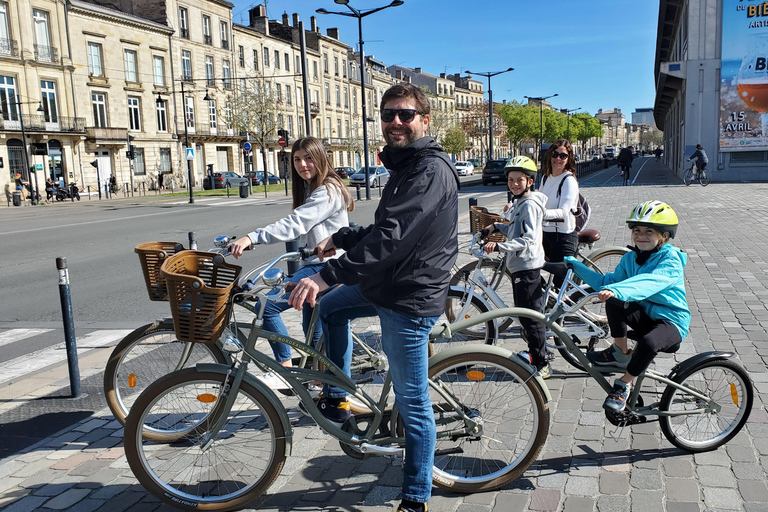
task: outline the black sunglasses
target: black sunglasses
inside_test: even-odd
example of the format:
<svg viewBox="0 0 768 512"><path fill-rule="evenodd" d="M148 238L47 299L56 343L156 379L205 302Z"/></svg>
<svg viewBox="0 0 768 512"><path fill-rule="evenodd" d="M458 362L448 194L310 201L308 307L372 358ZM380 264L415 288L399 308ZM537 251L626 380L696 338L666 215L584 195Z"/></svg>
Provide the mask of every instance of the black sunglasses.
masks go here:
<svg viewBox="0 0 768 512"><path fill-rule="evenodd" d="M382 109L380 113L381 115L381 120L388 123L393 121L397 115L403 123L407 123L413 120L416 114L425 115L421 112L413 109Z"/></svg>
<svg viewBox="0 0 768 512"><path fill-rule="evenodd" d="M553 158L566 159L570 156L569 155L568 153L563 153L553 152L552 157Z"/></svg>

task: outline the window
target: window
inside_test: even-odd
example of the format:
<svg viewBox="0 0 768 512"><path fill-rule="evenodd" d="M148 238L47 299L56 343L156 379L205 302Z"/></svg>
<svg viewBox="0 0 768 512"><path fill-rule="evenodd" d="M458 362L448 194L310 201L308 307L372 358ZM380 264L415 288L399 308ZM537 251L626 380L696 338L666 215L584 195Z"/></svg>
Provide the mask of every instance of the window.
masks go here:
<svg viewBox="0 0 768 512"><path fill-rule="evenodd" d="M325 136L327 137L331 137L332 136L331 125L331 119L332 118L328 117L326 119L326 132Z"/></svg>
<svg viewBox="0 0 768 512"><path fill-rule="evenodd" d="M301 59L299 55L296 55L295 58L295 69L297 72L301 71Z"/></svg>
<svg viewBox="0 0 768 512"><path fill-rule="evenodd" d="M357 111L357 92L356 94L357 89L353 89L352 92L352 96L353 108L352 106L353 111Z"/></svg>
<svg viewBox="0 0 768 512"><path fill-rule="evenodd" d="M245 65L244 54L244 48L241 44L238 49L239 59L239 65L242 69Z"/></svg>
<svg viewBox="0 0 768 512"><path fill-rule="evenodd" d="M319 97L319 91L315 90L313 91L314 95L314 101L318 106L319 109L319 102L320 104Z"/></svg>
<svg viewBox="0 0 768 512"><path fill-rule="evenodd" d="M227 49L229 48L228 25L226 21L221 21L220 24L221 46L222 49Z"/></svg>
<svg viewBox="0 0 768 512"><path fill-rule="evenodd" d="M279 103L283 102L282 101L282 89L280 84L276 84L276 101Z"/></svg>
<svg viewBox="0 0 768 512"><path fill-rule="evenodd" d="M344 89L344 107L347 108L349 107L349 100L348 93L348 89L346 86Z"/></svg>
<svg viewBox="0 0 768 512"><path fill-rule="evenodd" d="M216 104L215 100L211 100L208 102L209 120L209 126L212 132L217 131L217 117Z"/></svg>
<svg viewBox="0 0 768 512"><path fill-rule="evenodd" d="M314 137L320 138L322 137L321 130L321 122L320 118L317 118L316 121L316 125Z"/></svg>
<svg viewBox="0 0 768 512"><path fill-rule="evenodd" d="M287 118L288 127L287 129L290 137L293 137L293 118L290 114Z"/></svg>
<svg viewBox="0 0 768 512"><path fill-rule="evenodd" d="M253 50L253 66L254 70L258 70L259 69L258 58L258 52L257 50Z"/></svg>
<svg viewBox="0 0 768 512"><path fill-rule="evenodd" d="M324 73L328 74L329 72L328 61L328 57L327 53L324 53L323 56L323 67Z"/></svg>
<svg viewBox="0 0 768 512"><path fill-rule="evenodd" d="M134 156L133 165L134 175L146 175L146 169L144 155L144 148L134 147Z"/></svg>
<svg viewBox="0 0 768 512"><path fill-rule="evenodd" d="M266 47L264 47L263 53L264 63L264 67L269 67L269 49Z"/></svg>
<svg viewBox="0 0 768 512"><path fill-rule="evenodd" d="M275 69L280 69L280 59L279 52L278 50L274 50L274 65Z"/></svg>
<svg viewBox="0 0 768 512"><path fill-rule="evenodd" d="M2 112L2 119L8 121L13 121L18 122L19 118L17 108L17 96L14 78L10 76L4 76L0 75L0 108Z"/></svg>
<svg viewBox="0 0 768 512"><path fill-rule="evenodd" d="M102 93L92 92L92 102L94 126L97 127L107 127L106 95Z"/></svg>
<svg viewBox="0 0 768 512"><path fill-rule="evenodd" d="M161 101L156 103L156 109L157 131L160 132L168 132L167 123L167 101Z"/></svg>
<svg viewBox="0 0 768 512"><path fill-rule="evenodd" d="M313 78L317 79L318 77L318 65L317 61L313 61Z"/></svg>
<svg viewBox="0 0 768 512"><path fill-rule="evenodd" d="M334 56L334 72L335 76L339 76L339 64L338 57Z"/></svg>
<svg viewBox="0 0 768 512"><path fill-rule="evenodd" d="M124 50L125 78L127 82L138 83L137 68L137 56L136 51L130 50Z"/></svg>
<svg viewBox="0 0 768 512"><path fill-rule="evenodd" d="M153 62L154 84L160 86L165 86L164 69L164 58L159 56L153 56Z"/></svg>
<svg viewBox="0 0 768 512"><path fill-rule="evenodd" d="M189 39L188 14L188 10L183 7L179 7L179 23L180 37L187 39Z"/></svg>
<svg viewBox="0 0 768 512"><path fill-rule="evenodd" d="M54 81L47 81L43 80L41 83L41 91L42 103L44 110L44 118L47 123L58 123L57 101L55 85Z"/></svg>
<svg viewBox="0 0 768 512"><path fill-rule="evenodd" d="M348 138L350 137L349 125L349 121L345 121L345 137Z"/></svg>
<svg viewBox="0 0 768 512"><path fill-rule="evenodd" d="M284 67L286 71L290 71L290 58L288 53L284 53Z"/></svg>
<svg viewBox="0 0 768 512"><path fill-rule="evenodd" d="M326 82L325 85L325 103L329 105L331 104L331 100L329 83Z"/></svg>
<svg viewBox="0 0 768 512"><path fill-rule="evenodd" d="M171 152L170 148L160 148L160 172L164 174L168 174L172 172L171 163Z"/></svg>
<svg viewBox="0 0 768 512"><path fill-rule="evenodd" d="M195 126L194 100L194 99L188 95L185 99L185 118L186 124L188 129L194 130Z"/></svg>
<svg viewBox="0 0 768 512"><path fill-rule="evenodd" d="M191 80L192 78L191 56L191 52L186 50L182 50L182 80Z"/></svg>
<svg viewBox="0 0 768 512"><path fill-rule="evenodd" d="M212 45L211 28L211 21L209 16L203 14L202 19L203 37L205 45Z"/></svg>
<svg viewBox="0 0 768 512"><path fill-rule="evenodd" d="M296 90L297 102L297 106L302 108L303 104L303 95L301 87L297 87Z"/></svg>
<svg viewBox="0 0 768 512"><path fill-rule="evenodd" d="M292 105L292 98L289 85L285 85L285 93L286 101L287 105Z"/></svg>
<svg viewBox="0 0 768 512"><path fill-rule="evenodd" d="M337 126L336 137L341 138L342 136L342 123L340 119L337 119Z"/></svg>
<svg viewBox="0 0 768 512"><path fill-rule="evenodd" d="M347 68L346 61L344 58L342 61L342 70L343 78L347 78Z"/></svg>
<svg viewBox="0 0 768 512"><path fill-rule="evenodd" d="M140 101L138 97L128 97L129 123L129 129L132 131L141 131Z"/></svg>
<svg viewBox="0 0 768 512"><path fill-rule="evenodd" d="M33 9L33 14L35 29L35 38L36 42L35 51L35 56L36 60L46 62L53 62L56 60L55 55L56 50L51 48L48 13L44 11Z"/></svg>
<svg viewBox="0 0 768 512"><path fill-rule="evenodd" d="M341 102L340 89L339 85L336 85L335 88L336 107L341 107Z"/></svg>
<svg viewBox="0 0 768 512"><path fill-rule="evenodd" d="M205 56L205 62L206 82L208 86L213 87L215 86L215 80L213 56Z"/></svg>
<svg viewBox="0 0 768 512"><path fill-rule="evenodd" d="M93 76L103 76L103 72L102 49L101 45L97 43L88 43L88 51L89 73Z"/></svg>
<svg viewBox="0 0 768 512"><path fill-rule="evenodd" d="M4 2L0 1L0 55L11 55L13 51L8 20L8 4Z"/></svg>
<svg viewBox="0 0 768 512"><path fill-rule="evenodd" d="M298 120L298 127L299 137L303 137L305 136L304 131L304 117L299 115Z"/></svg>
<svg viewBox="0 0 768 512"><path fill-rule="evenodd" d="M223 83L225 89L231 89L232 87L230 77L230 64L228 60L223 60L222 67Z"/></svg>

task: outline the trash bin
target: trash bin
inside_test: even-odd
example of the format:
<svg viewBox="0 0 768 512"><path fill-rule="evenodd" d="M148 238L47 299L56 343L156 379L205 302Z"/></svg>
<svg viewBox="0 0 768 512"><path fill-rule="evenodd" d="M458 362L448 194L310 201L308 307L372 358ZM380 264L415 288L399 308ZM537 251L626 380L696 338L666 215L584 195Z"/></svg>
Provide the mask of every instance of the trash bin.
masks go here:
<svg viewBox="0 0 768 512"><path fill-rule="evenodd" d="M21 206L23 201L22 197L22 192L20 191L14 191L12 195L12 201L14 206Z"/></svg>
<svg viewBox="0 0 768 512"><path fill-rule="evenodd" d="M247 183L241 183L239 186L239 197L242 198L247 198L249 194L248 185Z"/></svg>

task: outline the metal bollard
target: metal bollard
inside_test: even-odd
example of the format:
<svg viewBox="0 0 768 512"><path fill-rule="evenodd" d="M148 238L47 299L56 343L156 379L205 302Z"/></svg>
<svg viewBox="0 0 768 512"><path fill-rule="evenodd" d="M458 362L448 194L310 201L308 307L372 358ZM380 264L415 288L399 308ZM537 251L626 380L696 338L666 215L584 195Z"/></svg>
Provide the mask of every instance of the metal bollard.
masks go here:
<svg viewBox="0 0 768 512"><path fill-rule="evenodd" d="M146 182L142 182L142 195L146 196Z"/></svg>
<svg viewBox="0 0 768 512"><path fill-rule="evenodd" d="M300 262L296 261L288 261L287 264L288 275L291 276L297 271L299 270L300 266ZM286 242L285 243L286 252L293 252L298 251L298 241L295 240Z"/></svg>
<svg viewBox="0 0 768 512"><path fill-rule="evenodd" d="M188 232L188 236L189 246L190 250L197 250L198 246L197 244L195 232Z"/></svg>
<svg viewBox="0 0 768 512"><path fill-rule="evenodd" d="M226 183L227 196L229 199L230 195L230 186L229 182Z"/></svg>
<svg viewBox="0 0 768 512"><path fill-rule="evenodd" d="M355 184L356 188L357 201L361 201L361 188L359 184Z"/></svg>
<svg viewBox="0 0 768 512"><path fill-rule="evenodd" d="M81 395L80 380L73 315L66 258L60 257L56 259L56 265L59 276L59 288L67 357L71 392L73 398L77 398Z"/></svg>
<svg viewBox="0 0 768 512"><path fill-rule="evenodd" d="M476 206L478 205L478 201L477 198L473 197L469 197L468 201L469 203L469 207Z"/></svg>

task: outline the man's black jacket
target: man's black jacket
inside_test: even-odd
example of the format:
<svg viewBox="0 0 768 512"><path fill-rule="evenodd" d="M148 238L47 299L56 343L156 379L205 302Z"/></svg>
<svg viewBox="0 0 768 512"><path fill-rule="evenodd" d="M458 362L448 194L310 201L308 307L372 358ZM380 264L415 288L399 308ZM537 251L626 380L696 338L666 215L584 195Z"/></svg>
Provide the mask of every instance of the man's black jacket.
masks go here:
<svg viewBox="0 0 768 512"><path fill-rule="evenodd" d="M424 137L400 150L393 150L386 146L380 155L382 162L392 173L385 187L372 225L364 228L343 228L331 237L335 246L346 251L340 258L328 261L319 274L329 284L359 285L364 296L376 305L414 316L437 316L444 312L451 270L457 256L458 174L442 149L431 137Z"/></svg>
<svg viewBox="0 0 768 512"><path fill-rule="evenodd" d="M622 148L619 153L617 160L619 164L631 165L633 160L633 154L629 148Z"/></svg>

